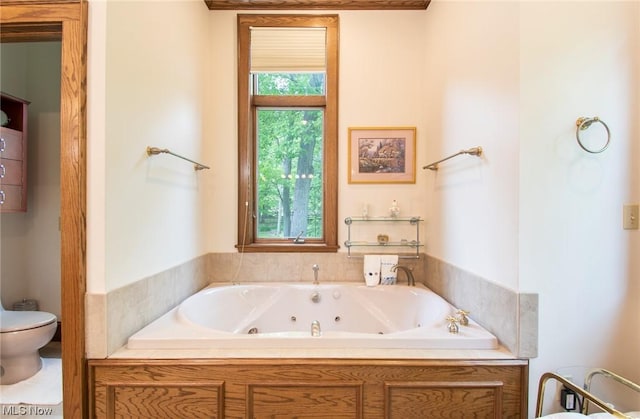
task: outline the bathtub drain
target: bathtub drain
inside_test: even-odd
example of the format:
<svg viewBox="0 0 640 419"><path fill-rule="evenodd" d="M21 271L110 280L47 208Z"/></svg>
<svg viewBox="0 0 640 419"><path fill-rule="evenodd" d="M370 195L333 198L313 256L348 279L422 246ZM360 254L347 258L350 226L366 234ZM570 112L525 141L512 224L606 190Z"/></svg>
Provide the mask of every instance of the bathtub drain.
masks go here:
<svg viewBox="0 0 640 419"><path fill-rule="evenodd" d="M257 334L258 332L258 328L254 327L250 329L249 328L248 334Z"/></svg>

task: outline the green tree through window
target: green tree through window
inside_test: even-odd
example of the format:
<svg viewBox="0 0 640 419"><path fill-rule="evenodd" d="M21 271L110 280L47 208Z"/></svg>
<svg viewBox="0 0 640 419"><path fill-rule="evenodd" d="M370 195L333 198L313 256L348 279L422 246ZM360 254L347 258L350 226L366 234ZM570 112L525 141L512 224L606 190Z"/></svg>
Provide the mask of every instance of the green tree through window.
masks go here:
<svg viewBox="0 0 640 419"><path fill-rule="evenodd" d="M309 238L321 238L323 233L322 212L322 158L324 114L322 109L307 108L289 109L257 108L258 172L257 182L258 206L258 238L290 237L299 235ZM261 95L302 94L324 94L324 74L314 73L275 74L263 73L258 75L258 90Z"/></svg>

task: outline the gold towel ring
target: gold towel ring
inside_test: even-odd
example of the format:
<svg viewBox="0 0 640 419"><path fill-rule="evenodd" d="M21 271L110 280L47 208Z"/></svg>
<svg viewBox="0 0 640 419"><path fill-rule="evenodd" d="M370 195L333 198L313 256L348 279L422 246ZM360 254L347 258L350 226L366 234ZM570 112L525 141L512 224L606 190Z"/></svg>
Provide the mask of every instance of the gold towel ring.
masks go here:
<svg viewBox="0 0 640 419"><path fill-rule="evenodd" d="M582 149L590 153L594 154L603 152L609 146L611 138L610 130L605 122L596 116L592 118L579 117L576 121L576 138L579 145ZM589 128L594 122L598 122L603 125L607 133L607 138L606 142L602 148L595 150L590 149L583 144L580 137L580 132L585 130Z"/></svg>

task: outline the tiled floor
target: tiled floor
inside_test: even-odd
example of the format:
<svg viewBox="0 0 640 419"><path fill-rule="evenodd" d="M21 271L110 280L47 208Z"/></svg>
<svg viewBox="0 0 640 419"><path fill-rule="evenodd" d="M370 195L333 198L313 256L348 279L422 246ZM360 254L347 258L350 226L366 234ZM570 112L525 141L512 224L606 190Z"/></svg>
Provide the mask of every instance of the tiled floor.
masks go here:
<svg viewBox="0 0 640 419"><path fill-rule="evenodd" d="M56 405L31 405L19 404L17 405L0 405L0 418L5 419L11 419L15 418L26 419L41 419L45 417L51 419L63 419L63 415L62 404ZM41 356L45 358L61 358L61 346L60 342L50 342L49 344L40 350Z"/></svg>

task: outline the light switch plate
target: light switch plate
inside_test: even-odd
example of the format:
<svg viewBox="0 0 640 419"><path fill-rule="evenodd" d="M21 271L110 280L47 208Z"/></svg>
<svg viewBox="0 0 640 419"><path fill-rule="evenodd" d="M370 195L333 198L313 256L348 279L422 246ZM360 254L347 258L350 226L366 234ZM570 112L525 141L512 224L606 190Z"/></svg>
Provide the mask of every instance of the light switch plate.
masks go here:
<svg viewBox="0 0 640 419"><path fill-rule="evenodd" d="M623 228L626 230L638 230L640 221L639 218L640 215L639 210L639 204L625 204L623 207Z"/></svg>

